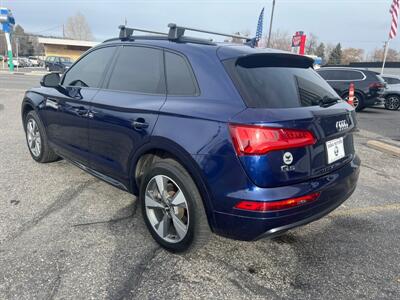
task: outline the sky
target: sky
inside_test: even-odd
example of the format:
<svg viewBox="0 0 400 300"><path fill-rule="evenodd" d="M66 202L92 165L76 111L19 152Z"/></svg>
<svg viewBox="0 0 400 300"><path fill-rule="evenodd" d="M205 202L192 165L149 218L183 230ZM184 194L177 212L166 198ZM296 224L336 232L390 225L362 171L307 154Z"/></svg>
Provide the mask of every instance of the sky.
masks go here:
<svg viewBox="0 0 400 300"><path fill-rule="evenodd" d="M167 31L167 24L172 22L177 24L230 33L248 30L254 35L260 11L265 6L264 33L268 32L272 4L272 0L257 1L219 0L188 0L172 1L150 0L144 1L124 0L0 0L0 6L10 8L18 24L22 25L26 32L62 36L62 24L66 23L68 17L80 12L85 16L97 41L101 41L118 35L118 25L123 24L126 17L128 26L151 29L158 31ZM313 33L323 42L336 44L340 41L343 47L353 47L362 48L367 52L377 48L382 48L385 40L387 40L391 21L389 11L392 0L276 0L276 5L273 26L273 30L285 31L291 34L302 29L306 34ZM390 42L390 47L400 51L400 46L400 35Z"/></svg>

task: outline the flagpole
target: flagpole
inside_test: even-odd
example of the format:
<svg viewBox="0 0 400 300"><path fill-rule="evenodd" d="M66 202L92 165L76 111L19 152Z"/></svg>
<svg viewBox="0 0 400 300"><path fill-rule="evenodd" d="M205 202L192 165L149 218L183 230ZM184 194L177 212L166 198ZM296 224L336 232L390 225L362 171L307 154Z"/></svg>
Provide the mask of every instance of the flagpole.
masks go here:
<svg viewBox="0 0 400 300"><path fill-rule="evenodd" d="M388 52L390 39L387 39L389 40L385 42L384 54L382 66L381 73L382 76L384 72L385 63L386 63L387 54Z"/></svg>
<svg viewBox="0 0 400 300"><path fill-rule="evenodd" d="M269 33L267 43L267 48L271 47L270 46L270 41L272 29L273 20L274 14L275 4L275 0L273 0L272 7L271 16L269 29Z"/></svg>

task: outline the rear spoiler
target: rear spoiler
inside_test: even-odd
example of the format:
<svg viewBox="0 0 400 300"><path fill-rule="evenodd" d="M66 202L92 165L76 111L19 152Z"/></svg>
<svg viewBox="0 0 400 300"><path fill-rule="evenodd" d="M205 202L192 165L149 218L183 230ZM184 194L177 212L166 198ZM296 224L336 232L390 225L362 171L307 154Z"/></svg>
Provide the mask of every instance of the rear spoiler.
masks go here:
<svg viewBox="0 0 400 300"><path fill-rule="evenodd" d="M243 56L237 57L235 64L246 68L269 67L281 67L304 68L308 68L313 66L314 60L310 57L293 54L287 53L255 53Z"/></svg>

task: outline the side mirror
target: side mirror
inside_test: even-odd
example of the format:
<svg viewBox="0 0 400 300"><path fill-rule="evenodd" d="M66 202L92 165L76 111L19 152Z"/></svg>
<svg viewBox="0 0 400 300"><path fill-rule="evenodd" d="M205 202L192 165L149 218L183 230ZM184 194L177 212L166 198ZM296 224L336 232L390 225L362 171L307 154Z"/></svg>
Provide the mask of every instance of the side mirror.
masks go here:
<svg viewBox="0 0 400 300"><path fill-rule="evenodd" d="M50 87L54 88L59 86L60 82L60 74L58 73L51 73L43 76L42 80L40 82L41 86L46 87Z"/></svg>

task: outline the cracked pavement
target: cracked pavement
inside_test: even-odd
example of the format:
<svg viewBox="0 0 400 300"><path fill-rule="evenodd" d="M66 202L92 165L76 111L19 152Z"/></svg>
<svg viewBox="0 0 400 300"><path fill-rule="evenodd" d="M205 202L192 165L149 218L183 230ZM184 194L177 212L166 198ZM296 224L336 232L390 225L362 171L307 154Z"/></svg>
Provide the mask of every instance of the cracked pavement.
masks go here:
<svg viewBox="0 0 400 300"><path fill-rule="evenodd" d="M35 84L39 79L19 76L14 90L11 83L14 77L0 74L0 291L0 299L188 299L195 298L218 299L340 299L348 298L389 299L400 298L400 159L369 148L365 137L356 137L356 148L363 162L358 189L340 208L321 220L291 231L276 239L253 242L241 242L213 236L209 244L197 253L176 256L163 250L153 241L144 224L134 196L119 190L95 178L63 160L49 164L38 164L33 161L28 152L20 119L20 105L23 95L21 87ZM6 90L4 83L8 81Z"/></svg>

